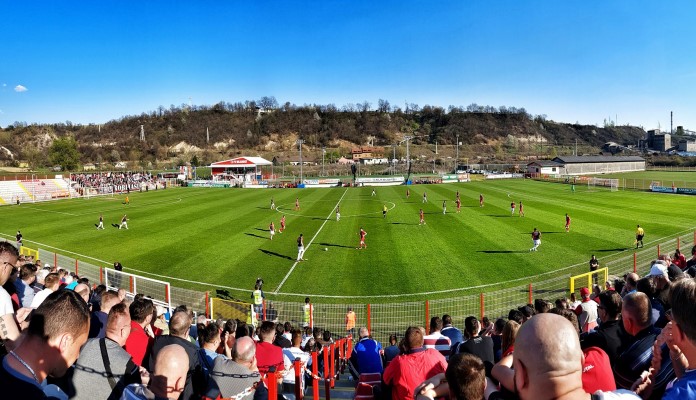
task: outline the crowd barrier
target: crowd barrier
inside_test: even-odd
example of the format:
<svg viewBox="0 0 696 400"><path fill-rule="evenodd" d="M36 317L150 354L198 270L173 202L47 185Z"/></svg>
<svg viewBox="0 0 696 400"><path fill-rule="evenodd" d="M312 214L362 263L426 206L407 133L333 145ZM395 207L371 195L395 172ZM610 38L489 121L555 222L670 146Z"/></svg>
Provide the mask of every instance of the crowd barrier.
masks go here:
<svg viewBox="0 0 696 400"><path fill-rule="evenodd" d="M312 324L332 332L338 338L346 335L345 315L349 307L356 313L356 327L366 326L377 340L386 342L390 334L402 335L406 328L413 325L428 326L430 317L448 314L452 317L455 325L461 327L465 318L471 315L480 317L487 316L491 319L507 315L510 309L533 302L537 297L550 301L570 295L570 277L588 272L589 264L584 263L537 275L534 279L524 278L516 280L517 285L506 282L491 286L483 292L455 295L446 298L396 303L361 303L357 302L323 303L317 295L313 304ZM110 267L100 266L40 248L38 254L42 263L48 263L74 272L81 276L89 278L92 283L107 283L109 279L120 277L119 287L139 292L144 291L157 300L166 301L174 307L183 304L213 319L238 319L242 321L252 321L252 308L250 302L212 299L209 292L180 288L163 281L159 281L128 273L118 274ZM664 253L672 254L678 248L689 254L690 247L696 243L696 232L673 236L632 252L623 252L599 259L601 269L606 267L609 278L620 277L629 272L635 272L642 276L648 274L651 262ZM264 302L262 314L258 319L271 319L281 323L288 321L295 327L302 326L304 321L304 302L297 302L269 299ZM243 298L248 297L251 291L238 294ZM468 290L463 287L462 294Z"/></svg>

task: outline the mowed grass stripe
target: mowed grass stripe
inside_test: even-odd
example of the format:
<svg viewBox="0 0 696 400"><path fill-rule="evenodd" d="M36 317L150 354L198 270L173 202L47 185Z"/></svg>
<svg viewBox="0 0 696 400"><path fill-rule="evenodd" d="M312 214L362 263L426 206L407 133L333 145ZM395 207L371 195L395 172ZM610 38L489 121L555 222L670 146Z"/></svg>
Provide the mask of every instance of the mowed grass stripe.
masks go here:
<svg viewBox="0 0 696 400"><path fill-rule="evenodd" d="M128 268L210 284L205 285L173 283L201 290L225 286L251 289L256 278L262 276L270 288L278 284L295 262L297 235L304 232L306 245L323 222L327 223L305 255L310 260L298 266L281 290L285 293L338 296L344 295L365 296L373 301L395 301L378 296L419 293L490 284L526 276L533 281L535 275L577 264L583 268L593 251L602 260L622 248L631 248L637 222L646 228L646 243L693 227L693 197L629 191L614 192L578 185L573 195L569 185L523 180L506 180L458 184L410 186L411 199L405 197L407 187L379 187L374 198L370 188L349 188L341 204L342 220L336 223L332 209L346 188L256 190L196 188L174 188L150 193L130 193L131 206L121 205L124 196L72 200L16 206L0 207L0 232L11 237L20 228L29 246L32 240L111 262L119 260ZM268 224L274 220L277 229L283 212L287 214L288 230L268 241ZM541 251L529 255L531 229L536 226L543 232ZM523 200L527 217L510 217L509 204ZM120 231L108 225L119 221L124 212L130 216L130 231ZM367 231L368 250L357 251L359 226ZM563 229L565 211L574 219L570 233L566 235ZM107 230L98 232L95 228L100 211L104 213ZM426 214L427 226L418 226L418 211L422 206ZM461 192L462 212L456 215L455 192ZM271 196L282 209L280 213L269 209ZM395 204L385 220L381 214L383 203L390 207ZM479 192L485 194L486 207L478 207ZM292 210L297 196L303 209L296 213ZM447 199L448 215L442 215L442 199ZM423 190L428 192L429 204L421 204ZM245 290L234 295L246 298L250 294ZM78 214L72 217L51 211Z"/></svg>

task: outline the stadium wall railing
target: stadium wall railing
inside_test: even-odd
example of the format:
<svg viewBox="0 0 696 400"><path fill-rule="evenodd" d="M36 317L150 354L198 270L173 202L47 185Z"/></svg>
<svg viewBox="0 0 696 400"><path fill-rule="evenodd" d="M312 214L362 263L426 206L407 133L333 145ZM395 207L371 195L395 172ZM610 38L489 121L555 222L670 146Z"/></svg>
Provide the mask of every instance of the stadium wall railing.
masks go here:
<svg viewBox="0 0 696 400"><path fill-rule="evenodd" d="M312 324L331 331L338 336L345 336L345 315L349 306L356 314L356 328L365 325L376 339L386 342L390 333L401 337L408 326L428 326L430 317L449 314L457 326L462 327L464 318L471 315L479 317L487 316L491 319L507 316L509 310L530 303L537 297L553 302L558 298L570 296L570 277L588 272L589 264L583 263L540 275L535 278L521 278L512 282L503 282L484 291L441 298L416 301L387 303L365 303L359 302L325 303L320 301L313 304ZM199 291L172 286L167 282L143 277L135 274L124 273L118 275L122 281L118 286L128 290L132 288L161 302L168 301L172 306L185 305L213 319L238 319L242 321L251 321L251 304L247 302L212 298L209 291ZM634 272L644 277L649 271L651 262L664 253L673 253L676 248L685 249L696 244L696 232L690 231L656 241L648 246L631 252L625 251L600 259L600 266L607 269L610 279ZM110 267L100 266L40 248L38 254L43 263L50 263L88 278L93 283L105 283L117 272ZM304 324L304 302L266 300L260 319L268 318L281 322L290 321L296 328ZM165 294L164 287L169 287L169 300ZM251 291L238 294L244 299ZM462 288L461 293L465 293L468 289Z"/></svg>
<svg viewBox="0 0 696 400"><path fill-rule="evenodd" d="M653 185L658 184L662 186L684 188L696 188L696 181L676 180L663 180L659 181L644 179L638 179L620 178L618 180L620 189L634 190L649 191ZM567 184L587 185L590 176L578 176L558 175L560 176L537 174L528 175L533 179L547 182Z"/></svg>

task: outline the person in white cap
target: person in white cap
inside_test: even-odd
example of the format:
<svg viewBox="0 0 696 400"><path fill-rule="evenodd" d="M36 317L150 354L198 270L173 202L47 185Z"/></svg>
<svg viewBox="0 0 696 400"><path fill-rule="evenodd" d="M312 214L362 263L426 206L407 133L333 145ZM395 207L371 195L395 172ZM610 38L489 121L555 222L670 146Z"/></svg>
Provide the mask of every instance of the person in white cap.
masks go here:
<svg viewBox="0 0 696 400"><path fill-rule="evenodd" d="M666 261L658 260L653 262L650 272L648 275L653 282L656 288L656 296L665 306L665 310L669 309L669 300L668 296L671 285L668 273L668 267Z"/></svg>

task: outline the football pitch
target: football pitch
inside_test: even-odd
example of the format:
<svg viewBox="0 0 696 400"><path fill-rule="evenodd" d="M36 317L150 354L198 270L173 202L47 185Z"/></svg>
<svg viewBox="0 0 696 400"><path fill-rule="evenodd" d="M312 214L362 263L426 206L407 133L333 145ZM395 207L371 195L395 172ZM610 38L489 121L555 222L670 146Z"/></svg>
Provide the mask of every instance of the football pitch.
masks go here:
<svg viewBox="0 0 696 400"><path fill-rule="evenodd" d="M257 277L263 277L266 296L296 300L309 296L321 297L324 302L346 298L377 302L446 297L463 289L498 284L520 278L532 281L542 274L576 265L584 267L593 253L601 260L632 251L637 223L646 229L645 245L694 230L694 197L622 190L618 192L578 185L574 193L568 185L526 180L496 180L454 184L378 187L373 197L371 188L265 189L179 188L130 194L130 205L123 204L125 195L0 207L1 235L11 241L17 229L21 229L27 247L39 247L105 266L119 260L127 271L169 281L174 285L199 290L228 289L233 296L247 299ZM282 215L288 220L286 230L269 240L269 224L274 221L277 233ZM537 252L531 252L531 232L535 227L542 232L542 243ZM303 233L307 260L297 263L297 237ZM366 232L367 249L357 250L361 226ZM127 214L129 230L117 229L123 214ZM95 229L100 213L104 216L105 231ZM456 212L455 198L458 190L462 201L461 213ZM566 212L572 219L570 233L564 230ZM341 221L336 221L334 209L340 203ZM423 210L426 224L419 226L419 209ZM523 201L525 217L518 215L519 201ZM479 207L479 194L484 195L485 207ZM516 202L515 214L511 216L510 203ZM269 209L272 197L278 210ZM296 197L300 203L300 210L294 210ZM386 218L381 214L384 206L388 209ZM426 191L428 203L421 202ZM443 199L448 209L443 215Z"/></svg>

